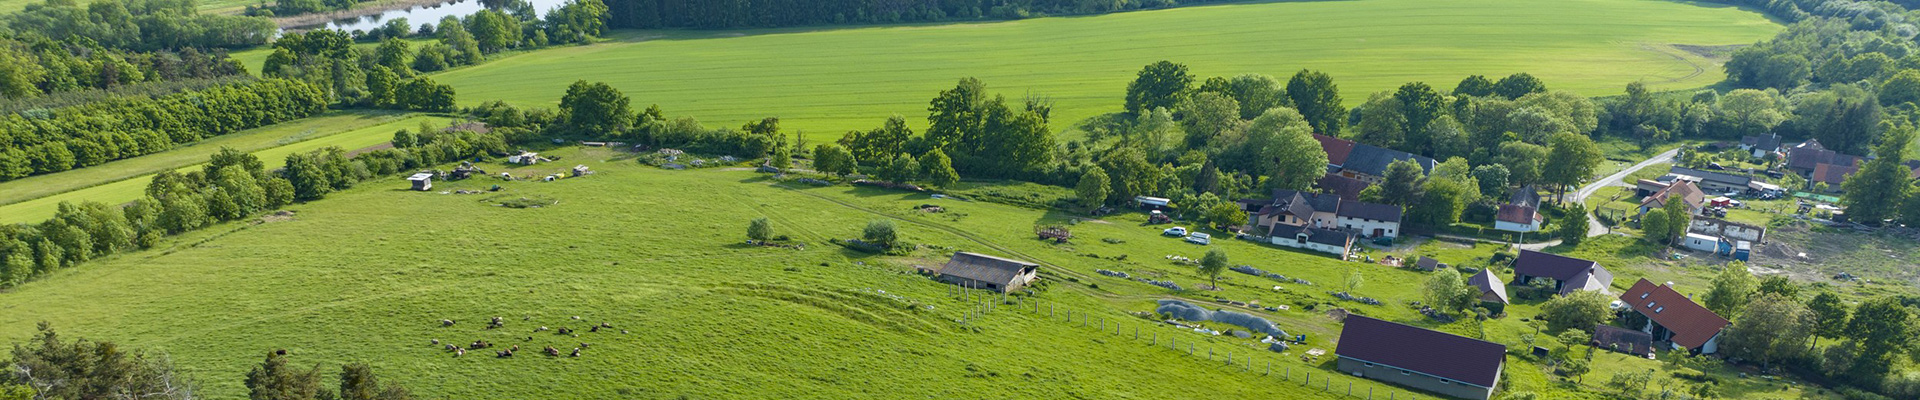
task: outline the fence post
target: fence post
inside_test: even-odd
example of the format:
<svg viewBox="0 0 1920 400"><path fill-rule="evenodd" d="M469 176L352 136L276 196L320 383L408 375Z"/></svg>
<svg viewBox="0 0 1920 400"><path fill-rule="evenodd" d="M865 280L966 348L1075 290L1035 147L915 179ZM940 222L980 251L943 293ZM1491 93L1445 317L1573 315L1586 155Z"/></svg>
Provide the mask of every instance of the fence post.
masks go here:
<svg viewBox="0 0 1920 400"><path fill-rule="evenodd" d="M1347 395L1351 397L1352 391L1352 382L1349 382L1349 384L1347 390Z"/></svg>
<svg viewBox="0 0 1920 400"><path fill-rule="evenodd" d="M1262 375L1269 375L1270 377L1271 369L1271 361L1269 360L1266 364L1266 368L1264 374Z"/></svg>

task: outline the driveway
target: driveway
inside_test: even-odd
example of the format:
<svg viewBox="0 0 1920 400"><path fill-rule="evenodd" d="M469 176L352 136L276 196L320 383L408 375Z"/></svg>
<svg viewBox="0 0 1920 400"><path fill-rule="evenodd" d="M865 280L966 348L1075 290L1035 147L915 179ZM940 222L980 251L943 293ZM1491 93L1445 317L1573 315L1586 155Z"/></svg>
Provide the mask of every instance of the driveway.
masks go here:
<svg viewBox="0 0 1920 400"><path fill-rule="evenodd" d="M1573 195L1571 201L1584 203L1588 197L1606 187L1627 186L1632 185L1622 181L1628 176L1636 172L1656 164L1671 162L1678 153L1678 149L1673 149L1656 155L1648 159L1581 187ZM1588 237L1594 237L1607 234L1609 230L1590 212L1587 217L1589 221Z"/></svg>

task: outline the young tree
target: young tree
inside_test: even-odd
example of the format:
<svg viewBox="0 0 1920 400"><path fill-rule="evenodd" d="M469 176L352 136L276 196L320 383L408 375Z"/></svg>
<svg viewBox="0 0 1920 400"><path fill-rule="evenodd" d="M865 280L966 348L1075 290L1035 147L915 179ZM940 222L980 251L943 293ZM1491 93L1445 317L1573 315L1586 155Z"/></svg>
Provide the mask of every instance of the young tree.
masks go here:
<svg viewBox="0 0 1920 400"><path fill-rule="evenodd" d="M1286 92L1295 106L1317 133L1338 137L1347 117L1347 111L1338 93L1338 89L1331 77L1323 72L1303 69L1294 75L1287 84Z"/></svg>
<svg viewBox="0 0 1920 400"><path fill-rule="evenodd" d="M863 231L863 241L872 244L878 245L886 248L890 248L896 245L898 239L895 226L892 220L886 219L872 220L867 224Z"/></svg>
<svg viewBox="0 0 1920 400"><path fill-rule="evenodd" d="M838 176L844 176L854 172L854 160L852 155L843 147L830 143L822 143L814 149L814 168L822 173Z"/></svg>
<svg viewBox="0 0 1920 400"><path fill-rule="evenodd" d="M1788 299L1799 301L1800 286L1795 285L1786 275L1772 275L1760 280L1756 296L1768 294L1776 294Z"/></svg>
<svg viewBox="0 0 1920 400"><path fill-rule="evenodd" d="M1553 298L1542 305L1540 318L1547 321L1550 330L1561 330L1571 328L1589 331L1595 325L1606 321L1610 314L1608 307L1611 298L1596 291L1576 291L1570 294Z"/></svg>
<svg viewBox="0 0 1920 400"><path fill-rule="evenodd" d="M1205 209L1204 217L1215 228L1222 229L1246 223L1248 219L1246 214L1237 203L1221 201L1214 204Z"/></svg>
<svg viewBox="0 0 1920 400"><path fill-rule="evenodd" d="M919 159L919 163L923 170L922 174L929 183L939 187L949 187L958 182L960 177L953 167L950 159L941 149L931 149Z"/></svg>
<svg viewBox="0 0 1920 400"><path fill-rule="evenodd" d="M1753 294L1757 291L1758 284L1757 280L1749 271L1744 262L1734 261L1724 266L1722 270L1712 281L1712 288L1704 297L1703 305L1717 314L1730 319L1737 318L1752 299Z"/></svg>
<svg viewBox="0 0 1920 400"><path fill-rule="evenodd" d="M1346 278L1345 286L1347 293L1353 293L1363 286L1365 280L1359 268L1350 268L1349 273Z"/></svg>
<svg viewBox="0 0 1920 400"><path fill-rule="evenodd" d="M1577 246L1586 236L1588 228L1588 212L1583 203L1573 202L1564 207L1565 212L1561 220L1556 222L1557 226L1555 233L1562 241L1562 243L1571 246Z"/></svg>
<svg viewBox="0 0 1920 400"><path fill-rule="evenodd" d="M772 154L768 159L768 165L780 171L785 171L792 166L791 148L786 146L776 146Z"/></svg>
<svg viewBox="0 0 1920 400"><path fill-rule="evenodd" d="M1180 97L1187 91L1193 80L1185 65L1166 61L1159 61L1144 67L1137 75L1136 79L1128 85L1126 92L1126 108L1129 113L1139 115L1144 111L1159 108L1171 108L1180 101Z"/></svg>
<svg viewBox="0 0 1920 400"><path fill-rule="evenodd" d="M1643 232L1643 239L1647 242L1653 244L1665 244L1673 237L1669 225L1671 220L1664 209L1652 209L1641 216L1641 228Z"/></svg>
<svg viewBox="0 0 1920 400"><path fill-rule="evenodd" d="M570 85L559 106L562 119L577 132L601 135L615 134L626 130L634 120L634 115L628 98L618 90L603 82L588 83L584 80L579 80Z"/></svg>
<svg viewBox="0 0 1920 400"><path fill-rule="evenodd" d="M771 240L775 234L768 218L762 217L751 220L747 231L747 235L751 240L762 241Z"/></svg>
<svg viewBox="0 0 1920 400"><path fill-rule="evenodd" d="M1208 250L1201 260L1198 272L1210 278L1210 286L1218 291L1217 278L1226 268L1229 262L1227 254L1223 249L1215 247Z"/></svg>
<svg viewBox="0 0 1920 400"><path fill-rule="evenodd" d="M1076 187L1076 193L1083 206L1090 207L1097 207L1105 203L1110 191L1111 184L1105 171L1098 166L1089 166L1081 175Z"/></svg>
<svg viewBox="0 0 1920 400"><path fill-rule="evenodd" d="M1478 295L1473 287L1467 284L1458 271L1448 268L1438 270L1428 278L1422 288L1423 299L1427 304L1444 312L1452 312L1470 307Z"/></svg>
<svg viewBox="0 0 1920 400"><path fill-rule="evenodd" d="M917 161L910 155L904 153L895 155L881 170L881 178L894 183L905 183L915 179L921 170Z"/></svg>
<svg viewBox="0 0 1920 400"><path fill-rule="evenodd" d="M419 137L410 130L402 129L395 132L390 142L395 148L404 149L413 148L419 144Z"/></svg>

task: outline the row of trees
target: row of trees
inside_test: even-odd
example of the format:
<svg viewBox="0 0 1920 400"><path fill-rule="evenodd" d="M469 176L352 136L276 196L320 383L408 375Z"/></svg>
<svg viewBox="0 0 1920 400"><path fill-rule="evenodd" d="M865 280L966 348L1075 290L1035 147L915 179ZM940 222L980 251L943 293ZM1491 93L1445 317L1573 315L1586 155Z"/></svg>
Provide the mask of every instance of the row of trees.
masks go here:
<svg viewBox="0 0 1920 400"><path fill-rule="evenodd" d="M1112 12L1214 2L1220 0L1117 0L1095 1L1071 0L743 0L721 1L681 0L615 0L608 3L612 8L614 26L622 28L658 29L663 28L687 28L710 29L840 24L885 23L970 20L986 18L1011 19L1058 14L1083 14Z"/></svg>
<svg viewBox="0 0 1920 400"><path fill-rule="evenodd" d="M165 354L132 350L112 342L79 338L67 340L42 321L34 338L14 345L5 364L10 367L0 375L0 399L13 400L46 399L92 399L125 398L184 400L196 398L197 385L192 378L172 364ZM322 373L319 365L305 370L293 366L283 350L269 353L264 361L246 374L244 382L251 399L300 400L332 399L345 400L405 400L413 398L405 387L380 380L366 363L342 364L336 390L321 384Z"/></svg>
<svg viewBox="0 0 1920 400"><path fill-rule="evenodd" d="M30 32L55 40L83 39L113 49L148 51L165 49L208 48L238 49L266 44L278 29L269 19L257 17L200 14L195 0L94 0L85 4L68 0L48 0L43 3L27 5L24 10L0 17L0 24L15 34Z"/></svg>
<svg viewBox="0 0 1920 400"><path fill-rule="evenodd" d="M198 91L178 93L155 98L119 97L83 105L0 116L0 180L10 180L34 174L64 171L157 152L210 137L310 116L324 110L330 99L321 88L301 82L275 79L242 82Z"/></svg>
<svg viewBox="0 0 1920 400"><path fill-rule="evenodd" d="M16 38L0 33L0 99L19 99L36 97L47 94L95 89L106 89L145 82L224 77L245 74L244 68L238 62L228 59L223 49L205 53L191 47L176 52L167 50L140 52L110 49L88 40L76 37L59 42L31 32Z"/></svg>
<svg viewBox="0 0 1920 400"><path fill-rule="evenodd" d="M16 224L0 226L0 286L11 286L50 272L113 253L153 247L163 237L191 231L217 222L241 220L298 201L318 200L333 191L349 188L361 180L509 150L506 137L522 131L506 126L484 134L461 130L450 131L423 126L420 133L404 132L396 134L396 148L372 151L352 158L338 147L288 155L283 168L269 171L259 158L226 147L215 153L201 170L185 172L165 171L155 175L145 190L145 197L121 208L91 201L79 204L61 203L55 217L35 225Z"/></svg>

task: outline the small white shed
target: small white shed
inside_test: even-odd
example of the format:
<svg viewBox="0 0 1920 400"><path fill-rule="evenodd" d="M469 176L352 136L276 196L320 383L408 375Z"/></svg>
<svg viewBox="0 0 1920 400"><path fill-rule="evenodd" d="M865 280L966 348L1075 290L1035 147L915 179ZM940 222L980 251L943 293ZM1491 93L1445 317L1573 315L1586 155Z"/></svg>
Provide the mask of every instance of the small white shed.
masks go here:
<svg viewBox="0 0 1920 400"><path fill-rule="evenodd" d="M426 191L432 188L431 182L434 174L430 172L420 172L410 176L406 179L412 184L412 190L422 191Z"/></svg>

